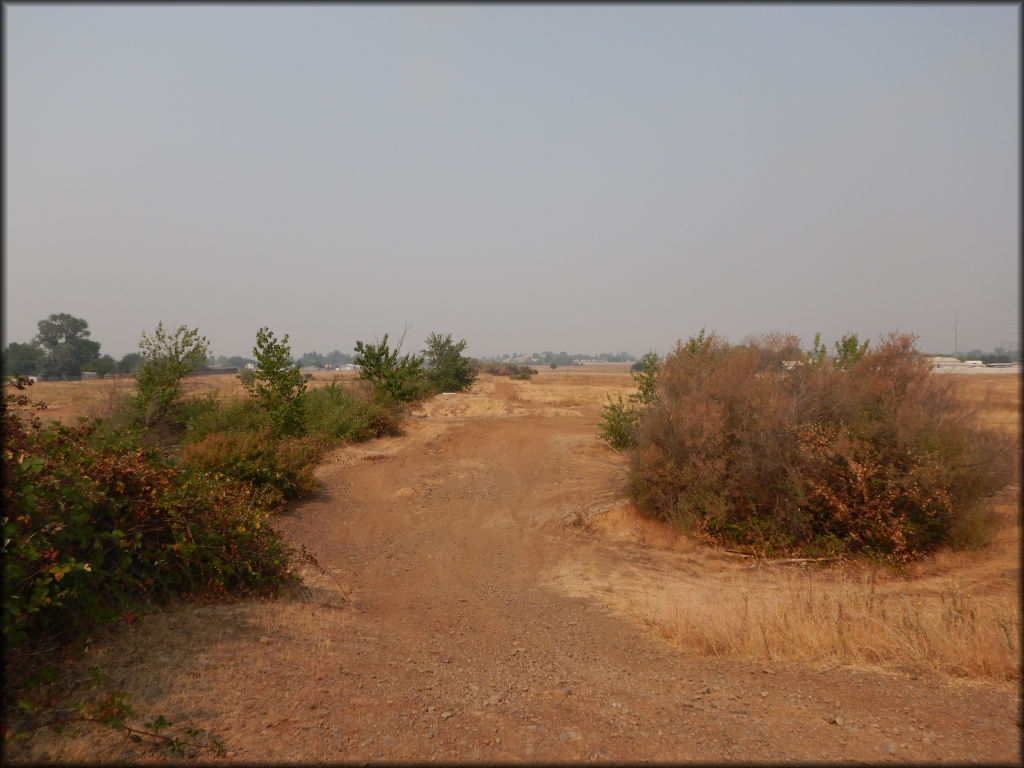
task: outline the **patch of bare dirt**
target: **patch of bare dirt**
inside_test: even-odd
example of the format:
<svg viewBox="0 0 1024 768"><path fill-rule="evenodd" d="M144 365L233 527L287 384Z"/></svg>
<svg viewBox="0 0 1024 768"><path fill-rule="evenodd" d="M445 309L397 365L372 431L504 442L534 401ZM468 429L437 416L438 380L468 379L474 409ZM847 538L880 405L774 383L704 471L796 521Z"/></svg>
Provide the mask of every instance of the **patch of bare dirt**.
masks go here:
<svg viewBox="0 0 1024 768"><path fill-rule="evenodd" d="M726 590L729 578L758 578L748 562L727 553L711 552L634 521L621 491L625 460L595 439L600 404L589 391L559 392L542 384L483 377L471 393L436 397L411 414L405 435L339 450L319 470L323 495L293 507L280 523L289 538L313 552L326 572L308 569L303 590L287 599L179 607L146 617L89 650L80 666L99 665L116 685L132 692L135 709L188 720L223 737L231 759L245 762L438 761L804 761L1017 763L1021 759L1018 691L1010 684L971 683L860 666L712 658L667 643L644 609L669 584L717 582ZM167 757L108 732L89 730L76 739L39 734L8 753L9 761L139 761Z"/></svg>

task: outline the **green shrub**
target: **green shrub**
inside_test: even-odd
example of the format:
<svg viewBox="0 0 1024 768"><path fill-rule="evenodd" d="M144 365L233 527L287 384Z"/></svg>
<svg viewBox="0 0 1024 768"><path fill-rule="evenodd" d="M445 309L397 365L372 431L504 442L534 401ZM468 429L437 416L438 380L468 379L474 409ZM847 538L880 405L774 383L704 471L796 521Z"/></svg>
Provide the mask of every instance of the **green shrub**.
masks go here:
<svg viewBox="0 0 1024 768"><path fill-rule="evenodd" d="M275 438L271 426L254 431L230 432L214 432L206 435L203 439L183 445L180 452L183 462L196 470L223 475L235 481L250 485L265 495L266 502L275 506L285 499L294 499L314 494L319 486L312 473L312 467L322 455L324 448L322 443L313 439Z"/></svg>
<svg viewBox="0 0 1024 768"><path fill-rule="evenodd" d="M891 335L871 352L850 336L839 351L843 365L809 365L786 371L765 367L765 351L754 345L732 347L714 334L702 336L677 347L664 363L658 379L658 394L634 431L636 445L630 460L629 490L641 511L677 522L709 541L745 546L762 553L863 554L904 562L943 546L978 546L988 531L986 497L1011 480L1015 450L1008 438L980 429L947 380L932 376L909 336Z"/></svg>
<svg viewBox="0 0 1024 768"><path fill-rule="evenodd" d="M373 398L333 382L324 386L308 391L304 403L304 420L306 432L333 442L348 441L361 441L385 435L393 435L398 433L402 412L401 407L388 399Z"/></svg>
<svg viewBox="0 0 1024 768"><path fill-rule="evenodd" d="M292 363L287 333L279 342L267 327L258 329L257 343L252 352L258 364L252 375L242 379L243 386L265 408L276 433L289 435L298 434L302 431L303 396L306 390L306 384L298 366Z"/></svg>
<svg viewBox="0 0 1024 768"><path fill-rule="evenodd" d="M222 402L211 399L202 401L202 405L195 407L190 416L184 436L184 442L196 442L215 432L254 432L272 426L269 415L254 399L240 399Z"/></svg>
<svg viewBox="0 0 1024 768"><path fill-rule="evenodd" d="M599 437L614 449L625 449L632 443L632 433L640 419L640 413L634 405L626 404L620 394L617 398L617 402L613 401L610 396L604 410L599 430Z"/></svg>
<svg viewBox="0 0 1024 768"><path fill-rule="evenodd" d="M657 353L649 352L631 368L631 375L637 385L637 391L629 396L630 403L627 405L619 394L617 402L608 397L608 402L605 406L598 436L615 449L628 448L633 442L633 434L642 417L642 408L653 402L656 396L658 374L660 365Z"/></svg>
<svg viewBox="0 0 1024 768"><path fill-rule="evenodd" d="M371 383L379 397L384 397L399 402L413 402L432 394L430 385L423 369L424 357L407 354L400 358L401 339L396 349L391 350L388 345L388 337L386 333L379 344L366 344L357 340L355 346L355 363L360 366L359 378Z"/></svg>
<svg viewBox="0 0 1024 768"><path fill-rule="evenodd" d="M427 347L423 352L431 367L426 372L426 377L435 393L465 391L471 388L476 378L470 359L461 355L468 343L464 340L454 342L450 333L444 337L432 332L426 341Z"/></svg>
<svg viewBox="0 0 1024 768"><path fill-rule="evenodd" d="M166 332L161 321L151 334L144 331L139 346L141 357L140 365L135 377L135 393L129 400L129 406L134 412L139 423L146 429L160 427L173 431L178 430L185 421L179 411L181 403L181 383L185 377L204 364L208 357L209 344L206 338L199 335L198 329L190 329L185 325L180 326L172 333Z"/></svg>
<svg viewBox="0 0 1024 768"><path fill-rule="evenodd" d="M23 396L7 394L4 399L3 523L4 559L3 634L11 645L56 638L66 640L136 603L182 592L276 592L292 578L289 568L294 555L267 523L268 508L260 504L249 487L174 463L163 451L143 445L134 433L105 429L99 421L84 421L77 426L41 425Z"/></svg>

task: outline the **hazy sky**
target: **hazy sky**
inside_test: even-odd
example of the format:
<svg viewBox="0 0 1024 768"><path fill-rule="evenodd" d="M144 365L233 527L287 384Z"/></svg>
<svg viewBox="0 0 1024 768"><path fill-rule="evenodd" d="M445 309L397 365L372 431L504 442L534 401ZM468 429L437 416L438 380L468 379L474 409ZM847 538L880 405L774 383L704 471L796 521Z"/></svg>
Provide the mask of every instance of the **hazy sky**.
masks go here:
<svg viewBox="0 0 1024 768"><path fill-rule="evenodd" d="M807 348L818 330L829 345L849 330L871 339L892 330L917 332L923 351L952 351L955 312L961 350L1017 344L1020 273L1020 9L1013 5L653 6L61 5L9 4L4 7L5 155L4 343L31 340L40 319L59 311L86 319L103 352L120 359L155 324L199 326L217 355L250 354L259 326L291 336L292 352L343 350L410 327L405 350L417 349L432 330L467 339L469 354L667 350L705 325L735 342L768 330L798 333Z"/></svg>

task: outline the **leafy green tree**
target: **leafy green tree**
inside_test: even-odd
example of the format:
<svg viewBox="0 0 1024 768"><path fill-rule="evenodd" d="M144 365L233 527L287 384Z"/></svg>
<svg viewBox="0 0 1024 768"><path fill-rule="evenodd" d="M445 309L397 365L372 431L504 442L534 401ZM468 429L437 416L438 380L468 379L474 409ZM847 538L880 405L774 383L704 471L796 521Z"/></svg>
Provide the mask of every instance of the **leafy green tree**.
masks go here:
<svg viewBox="0 0 1024 768"><path fill-rule="evenodd" d="M152 334L143 331L139 345L141 362L136 378L136 391L132 403L143 426L148 428L159 422L171 423L180 398L182 380L205 363L209 350L209 341L197 331L181 324L173 333L166 332L161 321Z"/></svg>
<svg viewBox="0 0 1024 768"><path fill-rule="evenodd" d="M422 351L430 365L426 375L435 392L456 392L471 389L476 377L470 358L464 357L461 353L466 349L467 343L464 339L454 343L451 333L444 336L432 332L426 341L427 347Z"/></svg>
<svg viewBox="0 0 1024 768"><path fill-rule="evenodd" d="M253 350L257 365L251 376L243 379L243 384L252 396L259 400L270 416L275 429L283 434L294 434L302 430L302 400L306 385L298 365L293 363L286 333L279 342L266 326L257 332L257 343Z"/></svg>
<svg viewBox="0 0 1024 768"><path fill-rule="evenodd" d="M388 347L388 336L386 333L379 344L365 344L357 339L355 346L355 363L361 367L359 378L371 382L375 392L390 399L401 402L411 402L425 395L428 387L423 370L424 358L409 354L399 358L401 343L393 350Z"/></svg>
<svg viewBox="0 0 1024 768"><path fill-rule="evenodd" d="M336 349L329 353L325 357L325 362L330 365L337 366L353 363L354 359L353 355L347 353L343 353Z"/></svg>
<svg viewBox="0 0 1024 768"><path fill-rule="evenodd" d="M320 367L324 367L326 364L326 358L318 352L314 351L305 353L295 362L301 367L311 366Z"/></svg>
<svg viewBox="0 0 1024 768"><path fill-rule="evenodd" d="M835 362L835 366L843 370L848 370L861 359L867 350L870 342L866 341L860 345L857 334L848 333L843 336L840 341L834 344L837 354Z"/></svg>
<svg viewBox="0 0 1024 768"><path fill-rule="evenodd" d="M135 372L141 365L142 359L140 354L136 352L131 352L123 356L117 364L117 372L125 374Z"/></svg>
<svg viewBox="0 0 1024 768"><path fill-rule="evenodd" d="M638 392L630 396L631 401L644 405L649 405L655 400L658 373L660 369L660 361L657 353L652 351L647 353L641 358L639 370L634 370L631 375L638 388Z"/></svg>
<svg viewBox="0 0 1024 768"><path fill-rule="evenodd" d="M82 371L95 372L101 376L105 376L115 371L117 364L110 355L104 355L87 363L82 366Z"/></svg>
<svg viewBox="0 0 1024 768"><path fill-rule="evenodd" d="M20 375L24 376L36 374L45 355L45 351L36 344L11 342L3 354L4 376Z"/></svg>
<svg viewBox="0 0 1024 768"><path fill-rule="evenodd" d="M87 321L65 313L50 315L38 323L38 335L32 340L44 349L46 354L40 365L40 372L50 376L65 378L79 375L84 364L98 357L101 344L88 338L90 334Z"/></svg>
<svg viewBox="0 0 1024 768"><path fill-rule="evenodd" d="M820 365L825 360L827 353L827 349L825 345L821 343L821 332L815 334L813 345L811 350L807 352L807 364L814 366Z"/></svg>
<svg viewBox="0 0 1024 768"><path fill-rule="evenodd" d="M643 408L655 402L660 364L658 355L652 351L644 355L632 369L631 375L638 388L636 392L629 396L629 405L624 402L620 394L615 402L608 396L608 402L605 406L599 436L612 447L618 449L629 447L634 441L633 435L642 418ZM703 328L698 344L704 344Z"/></svg>

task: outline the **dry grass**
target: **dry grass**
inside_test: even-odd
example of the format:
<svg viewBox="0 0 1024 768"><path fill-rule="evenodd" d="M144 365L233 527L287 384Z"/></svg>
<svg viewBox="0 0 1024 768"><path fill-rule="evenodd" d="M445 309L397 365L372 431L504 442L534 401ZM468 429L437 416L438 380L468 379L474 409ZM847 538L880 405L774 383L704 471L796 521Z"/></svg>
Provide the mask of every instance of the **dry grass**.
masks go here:
<svg viewBox="0 0 1024 768"><path fill-rule="evenodd" d="M1020 553L1021 539L1019 488L1010 486L991 501L1002 523L987 547L977 552L942 551L899 572L869 565L765 562L708 549L680 535L668 525L644 518L627 505L607 513L594 523L608 535L666 553L659 566L638 577L634 568L616 575L612 567L601 577L589 577L589 589L621 612L635 615L673 643L702 655L885 667L946 677L1008 682L1018 680L1021 673ZM979 408L978 418L991 427L1020 437L1020 382L1017 376L962 377L956 382L967 399ZM576 575L576 584L588 582L588 576Z"/></svg>
<svg viewBox="0 0 1024 768"><path fill-rule="evenodd" d="M515 381L522 401L562 407L599 407L605 405L609 394L620 393L624 396L636 390L635 384L630 374L630 363L603 363L553 369L537 367L538 374L528 381Z"/></svg>
<svg viewBox="0 0 1024 768"><path fill-rule="evenodd" d="M126 397L134 391L135 379L128 377L77 381L36 382L26 392L32 400L45 402L49 407L39 415L46 424L58 420L71 424L80 417L110 417L120 406ZM182 390L187 397L213 397L220 401L229 401L247 394L236 374L218 374L185 378ZM315 373L307 383L312 389L333 382L348 383L355 380L356 372L344 372L330 373ZM4 391L9 391L6 381Z"/></svg>
<svg viewBox="0 0 1024 768"><path fill-rule="evenodd" d="M593 517L591 524L609 538L633 543L660 557L661 568L643 572L635 564L619 573L613 567L588 579L572 578L575 590L601 599L649 624L670 641L698 653L724 657L788 659L806 662L888 666L955 677L1005 681L1019 679L1021 618L1019 605L1021 528L1018 489L1013 487L993 502L1003 522L990 546L979 552L940 552L900 573L861 566L821 567L763 563L706 548L624 506ZM484 376L470 394L431 400L430 413L468 417L519 413L495 389L513 386L518 400L566 409L601 407L609 394L634 390L627 363L543 370L529 382ZM78 416L105 415L132 389L132 379L73 382L45 382L32 385L29 395L50 405L44 416L69 421ZM967 400L978 407L978 418L992 428L1020 437L1020 377L1015 375L951 376ZM234 375L188 378L185 392L231 400L245 392ZM314 375L310 386L354 379L354 373Z"/></svg>

